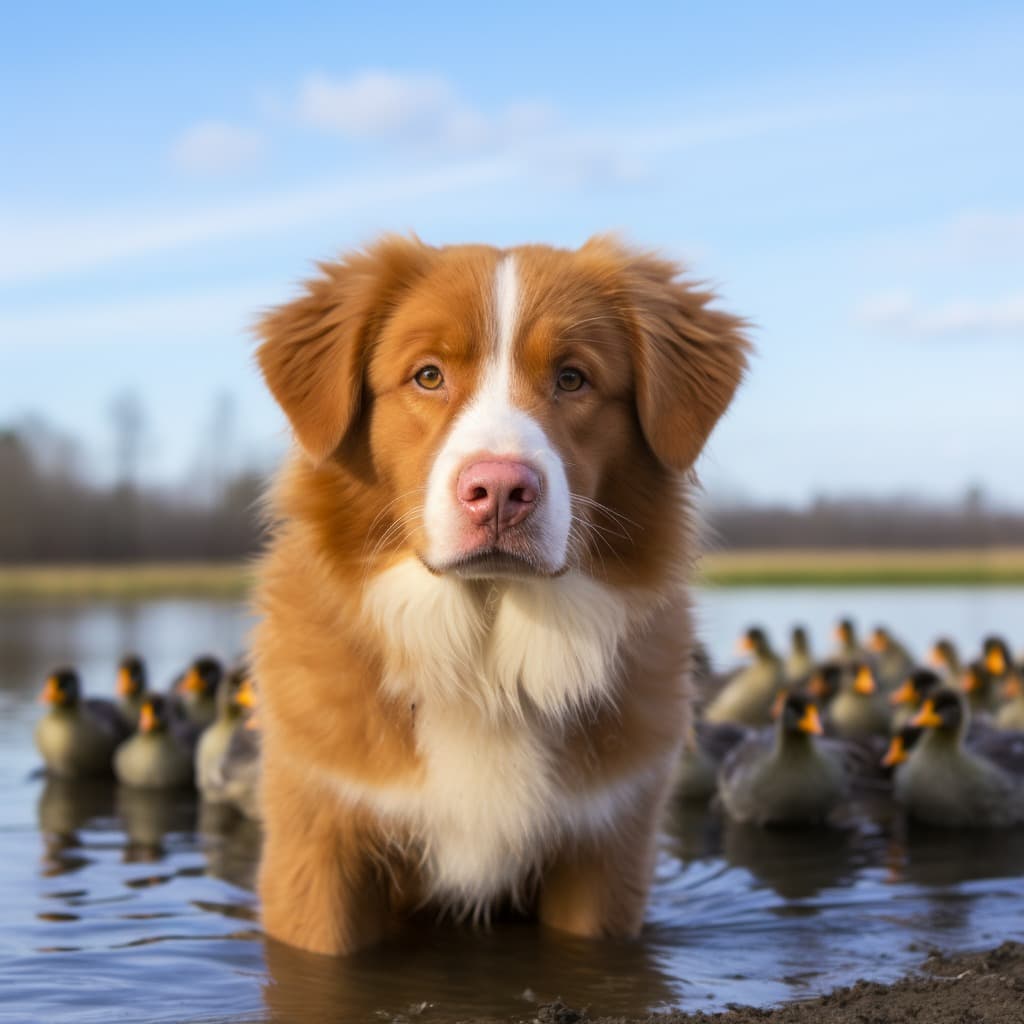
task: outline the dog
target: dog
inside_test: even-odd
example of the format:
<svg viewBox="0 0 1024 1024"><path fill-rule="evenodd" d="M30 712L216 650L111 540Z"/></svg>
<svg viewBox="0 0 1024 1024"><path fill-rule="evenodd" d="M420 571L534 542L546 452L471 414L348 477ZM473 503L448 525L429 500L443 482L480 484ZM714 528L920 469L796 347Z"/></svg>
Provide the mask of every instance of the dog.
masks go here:
<svg viewBox="0 0 1024 1024"><path fill-rule="evenodd" d="M749 348L744 321L714 307L713 294L685 281L677 264L602 236L572 252L535 244L504 250L478 245L432 247L413 237L386 236L365 249L323 265L300 296L262 317L257 359L266 383L290 422L297 444L270 494L272 536L258 569L254 660L263 711L262 803L266 835L259 880L264 930L274 939L325 954L344 954L379 941L424 906L484 921L496 909L519 909L546 926L580 936L633 936L642 924L671 771L687 727L691 628L686 586L693 556L690 470L744 375Z"/></svg>

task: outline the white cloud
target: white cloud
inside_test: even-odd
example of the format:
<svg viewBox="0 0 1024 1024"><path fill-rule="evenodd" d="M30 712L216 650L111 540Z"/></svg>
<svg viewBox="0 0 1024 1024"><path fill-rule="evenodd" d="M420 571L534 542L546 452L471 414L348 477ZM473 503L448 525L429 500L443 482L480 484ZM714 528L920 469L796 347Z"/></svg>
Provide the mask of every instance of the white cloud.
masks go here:
<svg viewBox="0 0 1024 1024"><path fill-rule="evenodd" d="M1024 292L988 302L960 301L929 307L918 302L908 291L891 291L873 296L865 300L856 312L857 319L867 326L910 337L925 338L999 336L1024 337Z"/></svg>
<svg viewBox="0 0 1024 1024"><path fill-rule="evenodd" d="M264 137L253 131L222 121L205 121L191 127L172 145L171 154L175 163L189 172L218 174L234 170L251 164L260 158L265 150L266 144Z"/></svg>
<svg viewBox="0 0 1024 1024"><path fill-rule="evenodd" d="M198 340L207 343L210 337L236 337L247 334L259 312L287 296L279 282L275 285L245 285L216 289L140 297L119 302L38 307L25 310L0 312L0 347L81 344L91 345L129 340L144 342L158 338L162 343L171 338L182 343Z"/></svg>

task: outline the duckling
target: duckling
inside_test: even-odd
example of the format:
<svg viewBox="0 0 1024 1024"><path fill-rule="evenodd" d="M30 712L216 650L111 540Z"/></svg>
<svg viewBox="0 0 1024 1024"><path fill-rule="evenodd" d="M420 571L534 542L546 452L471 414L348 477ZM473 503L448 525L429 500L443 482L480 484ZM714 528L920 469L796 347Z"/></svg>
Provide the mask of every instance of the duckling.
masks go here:
<svg viewBox="0 0 1024 1024"><path fill-rule="evenodd" d="M835 626L835 636L838 646L834 656L838 660L846 663L855 662L861 662L865 656L865 652L859 640L855 624L850 618L843 618Z"/></svg>
<svg viewBox="0 0 1024 1024"><path fill-rule="evenodd" d="M973 716L985 716L997 709L999 702L999 686L1003 684L990 671L988 665L992 663L987 657L970 663L964 671L960 681L960 689L965 695Z"/></svg>
<svg viewBox="0 0 1024 1024"><path fill-rule="evenodd" d="M941 637L934 644L929 654L929 664L937 670L943 678L943 682L949 686L955 687L960 684L964 671L957 647L952 640L947 637Z"/></svg>
<svg viewBox="0 0 1024 1024"><path fill-rule="evenodd" d="M723 764L719 779L719 790L724 808L734 820L762 825L787 824L811 824L824 822L846 796L849 788L841 751L836 746L818 742L823 730L816 704L804 696L792 694L783 698L774 731L752 736L736 747Z"/></svg>
<svg viewBox="0 0 1024 1024"><path fill-rule="evenodd" d="M1014 672L1003 686L1002 694L1006 701L999 710L995 718L995 724L998 728L1006 730L1024 730L1024 682L1018 673Z"/></svg>
<svg viewBox="0 0 1024 1024"><path fill-rule="evenodd" d="M892 728L897 731L908 725L911 719L916 716L926 697L943 685L943 679L936 672L929 669L918 669L908 675L900 687L890 695L889 700L893 707Z"/></svg>
<svg viewBox="0 0 1024 1024"><path fill-rule="evenodd" d="M894 637L888 629L878 625L872 632L869 643L875 657L874 671L877 683L882 690L887 692L896 688L909 672L913 671L916 663L904 645Z"/></svg>
<svg viewBox="0 0 1024 1024"><path fill-rule="evenodd" d="M236 702L249 709L249 713L242 726L234 730L227 748L210 778L204 795L209 802L229 804L246 817L255 821L263 819L259 795L259 787L261 752L261 737L257 697L251 679L247 677L236 695Z"/></svg>
<svg viewBox="0 0 1024 1024"><path fill-rule="evenodd" d="M223 666L219 660L210 656L201 656L193 661L184 675L174 686L175 702L174 710L194 725L205 728L213 723L217 716L216 691L223 677Z"/></svg>
<svg viewBox="0 0 1024 1024"><path fill-rule="evenodd" d="M115 774L121 783L134 787L154 789L175 788L191 784L193 776L193 752L180 742L172 730L168 702L162 695L154 694L146 698L141 708L137 733L121 745L117 750L114 759Z"/></svg>
<svg viewBox="0 0 1024 1024"><path fill-rule="evenodd" d="M885 702L878 690L872 670L867 664L862 662L847 669L839 692L829 707L829 719L837 735L849 739L859 739L874 735L887 735L890 730L890 714Z"/></svg>
<svg viewBox="0 0 1024 1024"><path fill-rule="evenodd" d="M1001 767L993 760L966 748L964 743L969 717L968 705L959 692L943 687L927 698L911 724L925 729L906 762L897 770L894 780L894 796L906 809L909 816L925 823L945 827L1007 827L1024 823L1024 776Z"/></svg>
<svg viewBox="0 0 1024 1024"><path fill-rule="evenodd" d="M144 661L137 655L130 654L123 657L119 663L116 684L118 697L117 708L128 728L132 731L136 728L141 707L146 695L147 677Z"/></svg>
<svg viewBox="0 0 1024 1024"><path fill-rule="evenodd" d="M83 778L110 775L113 755L117 746L129 733L112 702L99 699L82 699L79 675L73 668L60 668L48 678L40 699L50 705L50 709L37 725L34 736L36 745L45 762L48 773L61 778Z"/></svg>
<svg viewBox="0 0 1024 1024"><path fill-rule="evenodd" d="M814 661L811 651L808 633L805 627L798 625L791 630L791 648L785 664L785 673L786 681L792 685L802 684L812 673L814 669Z"/></svg>
<svg viewBox="0 0 1024 1024"><path fill-rule="evenodd" d="M242 724L247 710L255 706L255 693L249 678L247 668L243 663L228 674L216 690L217 718L200 736L195 751L195 774L197 787L207 799L217 799L215 781L219 776L219 767L227 751L233 735Z"/></svg>
<svg viewBox="0 0 1024 1024"><path fill-rule="evenodd" d="M756 626L745 633L740 642L741 650L754 656L753 662L730 679L710 703L705 712L705 719L710 722L731 722L750 725L762 725L770 721L770 711L776 695L784 685L784 672L782 662L773 650L765 632Z"/></svg>

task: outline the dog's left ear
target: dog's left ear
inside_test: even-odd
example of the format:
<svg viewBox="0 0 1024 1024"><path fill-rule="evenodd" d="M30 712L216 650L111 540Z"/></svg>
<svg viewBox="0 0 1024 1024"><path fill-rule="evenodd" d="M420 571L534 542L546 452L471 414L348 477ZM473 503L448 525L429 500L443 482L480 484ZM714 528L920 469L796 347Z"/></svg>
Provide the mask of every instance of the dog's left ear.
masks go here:
<svg viewBox="0 0 1024 1024"><path fill-rule="evenodd" d="M364 251L351 253L339 262L319 264L323 275L307 283L304 295L266 314L257 326L264 340L255 354L268 386L289 419L298 443L314 463L321 463L335 451L358 416L364 403L364 378L368 349L405 289L421 276L435 250L414 238L385 236Z"/></svg>
<svg viewBox="0 0 1024 1024"><path fill-rule="evenodd" d="M650 254L630 252L608 239L597 239L587 244L617 251L623 267L626 311L636 331L634 358L637 413L647 444L662 463L673 470L685 471L694 464L715 424L727 408L743 376L751 346L744 334L745 320L708 307L715 297L712 292L696 288L680 279L682 271L678 265Z"/></svg>

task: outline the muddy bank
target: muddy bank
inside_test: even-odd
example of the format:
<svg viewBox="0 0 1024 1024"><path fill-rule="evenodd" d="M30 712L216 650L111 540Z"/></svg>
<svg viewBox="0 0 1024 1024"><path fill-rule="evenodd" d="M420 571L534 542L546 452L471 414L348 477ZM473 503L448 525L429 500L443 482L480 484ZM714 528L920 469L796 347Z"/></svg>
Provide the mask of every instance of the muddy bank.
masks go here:
<svg viewBox="0 0 1024 1024"><path fill-rule="evenodd" d="M1021 1024L1024 1020L1024 944L1009 941L988 952L944 956L932 955L921 965L920 972L890 985L862 981L815 999L791 1003L772 1010L739 1006L722 1013L674 1013L637 1018L590 1017L587 1013L557 1003L540 1007L536 1020L540 1024L755 1024L910 1024Z"/></svg>

